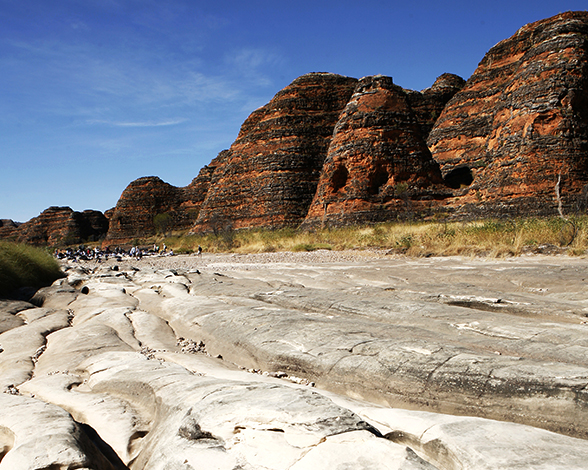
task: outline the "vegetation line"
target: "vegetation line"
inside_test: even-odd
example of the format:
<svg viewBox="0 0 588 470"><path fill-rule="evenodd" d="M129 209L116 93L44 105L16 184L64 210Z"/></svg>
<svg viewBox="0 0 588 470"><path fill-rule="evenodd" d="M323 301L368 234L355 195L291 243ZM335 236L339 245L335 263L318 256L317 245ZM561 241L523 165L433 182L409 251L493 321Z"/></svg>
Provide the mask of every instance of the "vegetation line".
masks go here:
<svg viewBox="0 0 588 470"><path fill-rule="evenodd" d="M237 231L227 230L207 235L188 235L180 233L159 236L137 241L145 244L164 243L176 253L194 253L200 245L207 252L253 253L283 251L312 251L318 249L342 250L347 249L384 249L414 257L455 255L496 257L517 256L526 253L544 253L548 254L565 253L578 256L586 253L588 249L588 216L574 216L566 219L560 217L534 218L491 219L465 222L409 222L383 223L375 225L317 229L313 231L305 231L289 228L276 230L254 229Z"/></svg>

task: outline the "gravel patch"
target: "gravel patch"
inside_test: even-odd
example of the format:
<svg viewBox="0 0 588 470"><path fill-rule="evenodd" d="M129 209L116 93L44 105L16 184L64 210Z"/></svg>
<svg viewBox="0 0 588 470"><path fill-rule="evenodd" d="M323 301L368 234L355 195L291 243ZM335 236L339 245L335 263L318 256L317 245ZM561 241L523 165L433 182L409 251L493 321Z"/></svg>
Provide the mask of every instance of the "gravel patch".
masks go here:
<svg viewBox="0 0 588 470"><path fill-rule="evenodd" d="M173 269L184 271L207 269L213 269L218 271L245 270L271 264L289 264L293 263L308 264L331 264L364 261L368 259L376 259L389 258L388 250L371 250L346 250L342 251L320 250L309 252L280 252L245 254L210 254L206 253L199 256L195 254L187 255L161 256L157 255L151 256L146 256L139 260L133 258L125 257L120 261L113 257L99 262L94 260L88 261L66 262L66 266L84 266L88 267L109 266L117 266L122 270L146 267L157 270L164 269Z"/></svg>

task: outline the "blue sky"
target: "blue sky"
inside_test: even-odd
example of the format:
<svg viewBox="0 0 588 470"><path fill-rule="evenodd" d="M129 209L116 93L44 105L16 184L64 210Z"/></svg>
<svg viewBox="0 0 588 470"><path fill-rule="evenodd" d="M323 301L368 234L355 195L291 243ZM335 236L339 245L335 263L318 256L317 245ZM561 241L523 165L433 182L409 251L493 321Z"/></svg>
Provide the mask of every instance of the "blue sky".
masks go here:
<svg viewBox="0 0 588 470"><path fill-rule="evenodd" d="M52 205L104 211L114 206L125 187L137 177L155 175L176 186L186 186L219 152L231 145L246 117L300 75L310 72L329 72L356 77L377 74L390 75L398 85L419 91L431 85L436 77L447 71L468 78L491 46L515 33L522 25L569 10L586 10L586 0L530 1L378 1L374 0L340 1L106 0L0 0L0 165L0 217L25 222Z"/></svg>

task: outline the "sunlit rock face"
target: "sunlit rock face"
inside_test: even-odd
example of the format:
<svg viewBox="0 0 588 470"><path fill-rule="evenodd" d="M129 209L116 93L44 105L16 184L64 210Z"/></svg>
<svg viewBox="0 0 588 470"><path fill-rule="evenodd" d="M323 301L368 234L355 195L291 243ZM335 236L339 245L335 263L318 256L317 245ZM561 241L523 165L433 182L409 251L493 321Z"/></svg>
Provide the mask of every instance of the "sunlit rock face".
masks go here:
<svg viewBox="0 0 588 470"><path fill-rule="evenodd" d="M138 178L125 189L115 208L105 214L110 223L104 245L124 245L158 233L182 230L197 233L260 227L271 228L364 223L441 215L462 218L516 215L544 215L587 210L588 202L588 12L569 12L527 25L489 50L468 82L453 74L442 74L431 87L421 91L406 90L394 84L392 78L379 75L357 79L329 73L312 73L300 76L247 118L231 148L223 151L186 187L175 187L155 177ZM102 218L95 216L71 214L51 208L40 219L16 229L8 221L0 227L0 236L37 244L50 244L100 237Z"/></svg>
<svg viewBox="0 0 588 470"><path fill-rule="evenodd" d="M401 217L414 210L425 211L438 199L448 195L448 191L441 187L443 181L438 164L433 160L425 141L424 132L430 119L419 122L410 102L417 102L416 92L412 92L413 98L402 88L394 84L391 77L378 75L362 78L356 86L354 93L337 122L317 191L305 222L309 225L326 222L339 224L388 220ZM426 103L421 100L420 116L425 116Z"/></svg>
<svg viewBox="0 0 588 470"><path fill-rule="evenodd" d="M244 123L223 164L219 165L214 173L208 193L192 231L212 231L225 226L235 229L260 226L277 227L299 224L305 217L317 186L319 176L336 123L357 83L356 79L328 73L311 73L298 78L280 92L266 105L253 112Z"/></svg>
<svg viewBox="0 0 588 470"><path fill-rule="evenodd" d="M156 233L156 226L154 220L157 215L176 211L182 201L181 190L163 181L157 177L142 177L130 183L123 192L111 216L107 238L104 243L105 245L130 243L135 238L139 236L148 236Z"/></svg>
<svg viewBox="0 0 588 470"><path fill-rule="evenodd" d="M154 235L159 232L168 233L174 230L188 229L194 221L207 190L210 179L210 174L214 164L214 160L210 165L202 169L197 177L186 187L176 187L163 181L157 177L144 177L131 182L123 192L116 206L110 215L110 222L107 236L102 245L122 245L132 243L134 239Z"/></svg>
<svg viewBox="0 0 588 470"><path fill-rule="evenodd" d="M61 207L51 206L38 216L17 227L9 234L10 238L16 234L17 241L33 245L54 246L78 243L91 240L97 240L104 236L108 228L108 219L99 211L88 210L81 212L77 212L68 207Z"/></svg>
<svg viewBox="0 0 588 470"><path fill-rule="evenodd" d="M557 212L555 187L561 174L560 191L563 206L567 211L586 204L583 187L588 183L588 12L568 12L523 27L511 37L499 43L488 52L463 89L452 98L429 135L428 144L450 187L463 190L452 204L458 210L484 215L499 214L544 214Z"/></svg>
<svg viewBox="0 0 588 470"><path fill-rule="evenodd" d="M223 165L230 154L229 150L223 150L207 165L200 170L198 176L192 180L190 184L183 189L184 199L180 206L181 210L190 212L190 222L188 228L193 225L198 216L202 205L205 200L216 170Z"/></svg>

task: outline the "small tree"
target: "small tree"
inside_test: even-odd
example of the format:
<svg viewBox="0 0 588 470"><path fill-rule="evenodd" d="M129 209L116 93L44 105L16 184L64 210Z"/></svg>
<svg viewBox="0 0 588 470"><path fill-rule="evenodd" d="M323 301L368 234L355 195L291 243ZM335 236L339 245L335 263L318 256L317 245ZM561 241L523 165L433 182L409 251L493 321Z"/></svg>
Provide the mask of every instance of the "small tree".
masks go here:
<svg viewBox="0 0 588 470"><path fill-rule="evenodd" d="M170 235L171 230L173 223L173 216L169 213L162 213L155 215L153 220L157 235L158 234L162 234L168 236Z"/></svg>

